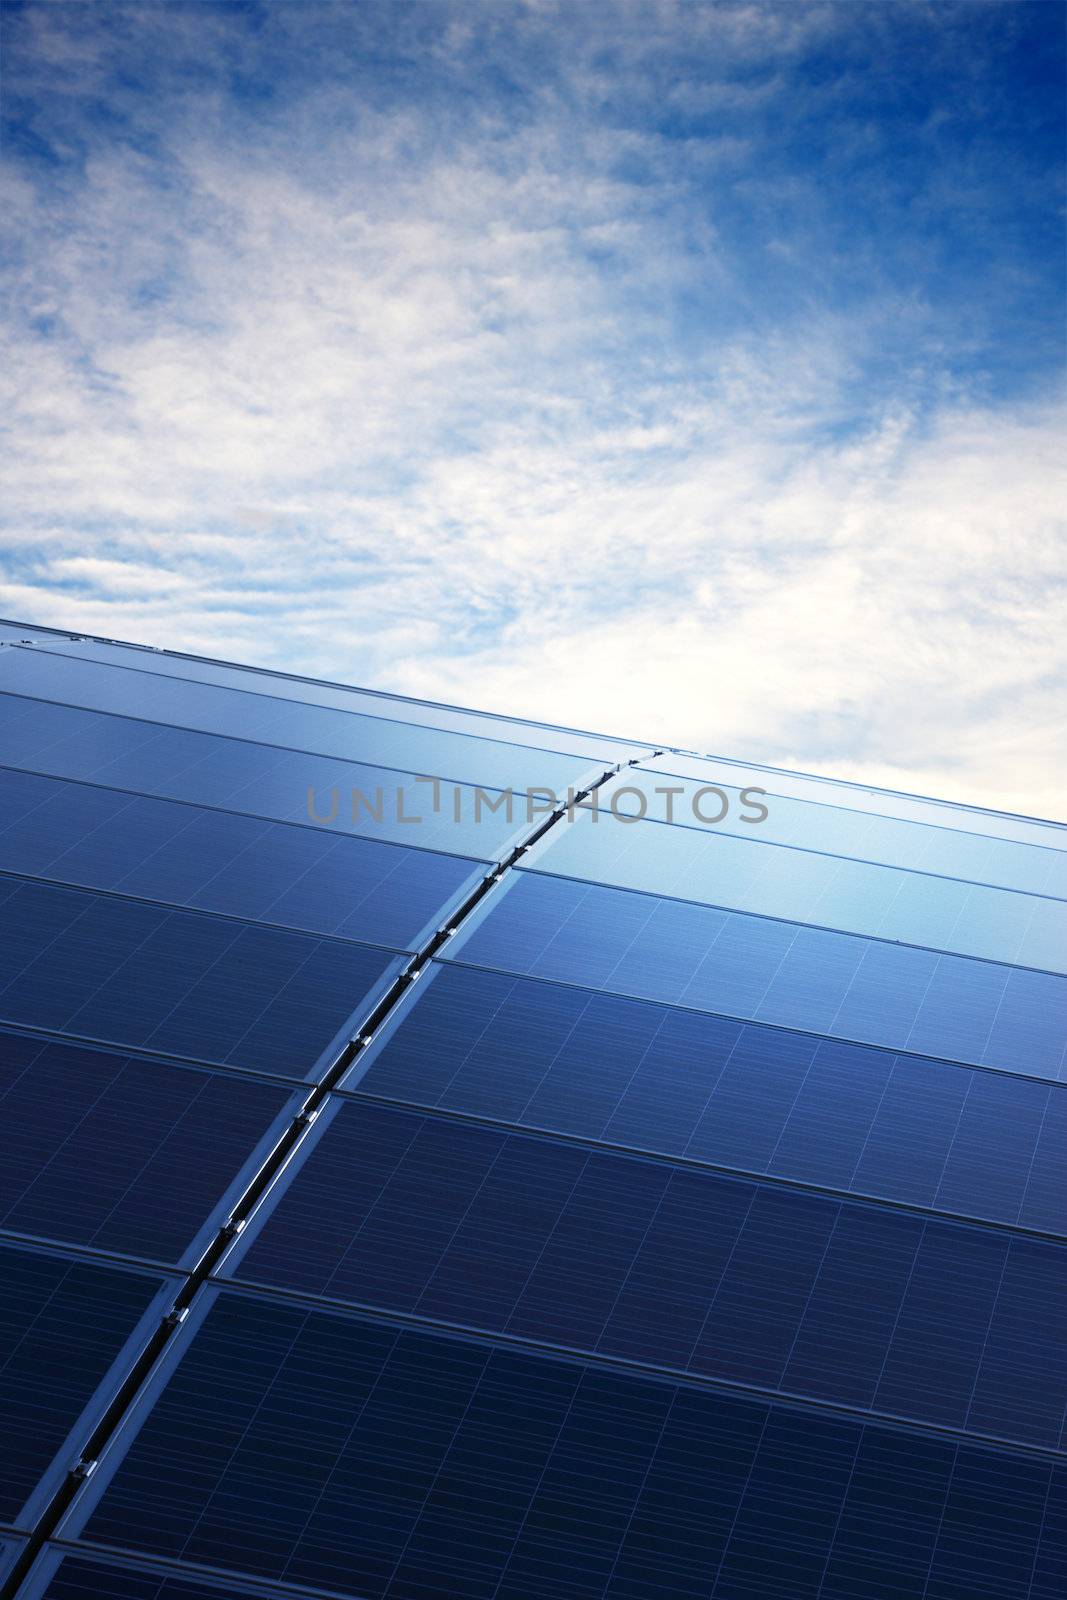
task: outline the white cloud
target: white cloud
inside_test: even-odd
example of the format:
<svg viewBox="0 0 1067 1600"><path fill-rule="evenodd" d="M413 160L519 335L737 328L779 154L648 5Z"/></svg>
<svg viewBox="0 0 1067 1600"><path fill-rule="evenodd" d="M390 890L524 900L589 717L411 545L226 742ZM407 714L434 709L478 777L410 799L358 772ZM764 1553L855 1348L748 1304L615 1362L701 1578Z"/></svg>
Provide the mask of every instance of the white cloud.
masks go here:
<svg viewBox="0 0 1067 1600"><path fill-rule="evenodd" d="M600 72L578 53L568 84L585 99L545 88L512 126L486 113L436 138L433 114L355 105L342 84L250 139L206 93L188 93L164 130L162 158L116 141L94 152L75 196L11 184L9 214L24 241L21 324L12 340L4 614L817 770L1037 813L1064 814L1065 779L1050 749L1063 622L1054 606L1062 525L1062 417L1051 404L981 406L930 368L907 363L864 390L874 355L887 357L923 311L880 288L847 308L751 327L746 318L759 293L719 241L715 205L694 216L691 184L735 177L747 149L735 136L677 145L653 133L610 127L589 112L620 87L618 66ZM767 22L767 7L722 10L723 39L742 56ZM838 26L836 7L775 11L782 53L803 29ZM627 34L627 74L640 76L646 40ZM699 288L705 308L690 327L678 309ZM552 25L552 6L530 9L530 27ZM439 42L443 60L465 47L452 35Z"/></svg>

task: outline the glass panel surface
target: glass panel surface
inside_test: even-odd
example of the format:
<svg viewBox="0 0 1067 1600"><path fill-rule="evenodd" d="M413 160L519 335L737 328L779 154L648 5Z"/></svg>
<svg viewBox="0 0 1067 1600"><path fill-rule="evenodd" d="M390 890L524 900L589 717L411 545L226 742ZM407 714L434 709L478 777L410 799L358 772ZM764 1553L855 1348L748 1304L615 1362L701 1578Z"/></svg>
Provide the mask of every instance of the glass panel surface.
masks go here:
<svg viewBox="0 0 1067 1600"><path fill-rule="evenodd" d="M608 763L654 750L649 744L500 715L416 700L349 686L287 676L259 668L173 655L115 644L45 639L41 645L52 653L92 660L103 664L220 686L291 701L377 716L410 725L427 726L582 756L587 761Z"/></svg>
<svg viewBox="0 0 1067 1600"><path fill-rule="evenodd" d="M401 963L392 953L367 947L54 886L0 879L0 1020L51 1030L299 1079L308 1076L352 1015Z"/></svg>
<svg viewBox="0 0 1067 1600"><path fill-rule="evenodd" d="M1067 1073L1067 981L1062 977L624 891L517 872L450 943L449 959L795 1028L1054 1079Z"/></svg>
<svg viewBox="0 0 1067 1600"><path fill-rule="evenodd" d="M716 794L697 795L703 784L643 764L614 778L599 791L601 824L618 814L648 817L708 832L785 845L1028 892L1067 896L1067 841L1061 829L1044 828L1039 844L994 837L973 828L966 810L957 815L939 809L940 823L918 822L833 803L831 798L798 799L776 792L770 778L755 769L750 785L770 791L743 804L739 796L750 780L737 777L717 784L728 804L721 822L700 821L693 802L705 819L717 816L724 803ZM759 816L756 804L766 808L767 816L759 821L743 820ZM673 796L656 791L674 788Z"/></svg>
<svg viewBox="0 0 1067 1600"><path fill-rule="evenodd" d="M412 773L370 766L46 702L0 694L0 756L10 768L25 768L54 777L87 780L118 789L220 807L237 812L310 825L337 833L353 833L393 842L492 860L526 821L525 796L517 794L510 810L495 789L480 793L469 785L442 785L439 793Z"/></svg>
<svg viewBox="0 0 1067 1600"><path fill-rule="evenodd" d="M246 1584L227 1578L218 1583L207 1578L122 1563L121 1559L100 1560L63 1551L61 1547L52 1547L51 1560L57 1563L54 1569L31 1583L26 1593L26 1600L172 1600L233 1600L233 1596L249 1596L253 1600L265 1600L265 1590L253 1581Z"/></svg>
<svg viewBox="0 0 1067 1600"><path fill-rule="evenodd" d="M295 749L432 775L446 780L518 788L541 784L560 791L584 778L598 763L581 755L568 755L299 703L279 701L261 695L111 667L34 650L0 650L0 687L8 692L211 732L284 745Z"/></svg>
<svg viewBox="0 0 1067 1600"><path fill-rule="evenodd" d="M0 769L0 824L0 869L275 924L414 950L485 870L473 860L334 834L329 830L295 826Z"/></svg>
<svg viewBox="0 0 1067 1600"><path fill-rule="evenodd" d="M1040 1541L1058 1525L1062 1467L1049 1462L639 1378L583 1364L379 1326L240 1296L220 1297L88 1519L85 1538L369 1598L459 1594L472 1600L649 1600L693 1594L804 1600L911 1593L982 1600L1043 1593L1056 1553Z"/></svg>
<svg viewBox="0 0 1067 1600"><path fill-rule="evenodd" d="M641 764L644 770L671 774L673 778L690 779L699 784L760 785L773 795L932 825L965 830L998 838L1063 850L1067 847L1067 833L1061 824L966 805L805 774L795 773L716 756L703 757L670 752Z"/></svg>
<svg viewBox="0 0 1067 1600"><path fill-rule="evenodd" d="M359 1092L418 1104L957 1213L1067 1235L1067 1087L618 997L457 966L434 965L419 984L412 1003L380 1036L344 1085Z"/></svg>
<svg viewBox="0 0 1067 1600"><path fill-rule="evenodd" d="M0 1453L0 1519L22 1523L21 1511L120 1352L167 1281L150 1273L131 1272L42 1252L0 1245L0 1271L4 1293L0 1294L0 1427L4 1443ZM64 1474L74 1462L64 1459L60 1467Z"/></svg>
<svg viewBox="0 0 1067 1600"><path fill-rule="evenodd" d="M265 1157L272 1128L275 1136L299 1107L287 1090L270 1084L53 1043L0 1030L0 1228L185 1265L191 1244L202 1237L223 1196L259 1149Z"/></svg>
<svg viewBox="0 0 1067 1600"><path fill-rule="evenodd" d="M577 813L573 824L554 829L522 863L524 870L534 870L907 943L998 961L1062 972L1067 971L1067 905L1060 901L801 850L770 845L715 832L652 822L620 823L609 815L596 821L588 810Z"/></svg>
<svg viewBox="0 0 1067 1600"><path fill-rule="evenodd" d="M1059 1358L1067 1319L1067 1247L918 1216L362 1103L342 1107L276 1204L237 1276L309 1293L924 1421L1059 1448L1067 1396L1067 1372ZM1011 1280L1010 1305L998 1301L1004 1280Z"/></svg>

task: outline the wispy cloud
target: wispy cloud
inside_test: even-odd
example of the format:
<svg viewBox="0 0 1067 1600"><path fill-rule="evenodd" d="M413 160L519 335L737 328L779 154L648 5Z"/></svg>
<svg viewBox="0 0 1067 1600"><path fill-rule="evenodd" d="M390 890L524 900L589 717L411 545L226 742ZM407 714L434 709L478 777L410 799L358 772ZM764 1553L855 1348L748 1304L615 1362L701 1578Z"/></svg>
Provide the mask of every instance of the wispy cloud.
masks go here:
<svg viewBox="0 0 1067 1600"><path fill-rule="evenodd" d="M9 167L4 201L17 238L9 360L9 510L0 611L20 617L224 655L1039 812L1063 812L1062 778L1050 756L1061 636L1062 416L1050 330L1061 314L1055 231L1045 221L1057 184L1053 90L1031 82L1057 31L1045 8L990 5L646 5L578 6L23 6L8 16Z"/></svg>

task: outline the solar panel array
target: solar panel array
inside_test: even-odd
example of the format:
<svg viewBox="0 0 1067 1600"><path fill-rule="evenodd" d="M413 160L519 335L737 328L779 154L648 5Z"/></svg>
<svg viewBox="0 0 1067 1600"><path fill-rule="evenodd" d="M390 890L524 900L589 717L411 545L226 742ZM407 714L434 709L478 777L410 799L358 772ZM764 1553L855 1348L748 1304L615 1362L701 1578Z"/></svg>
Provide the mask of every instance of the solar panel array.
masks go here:
<svg viewBox="0 0 1067 1600"><path fill-rule="evenodd" d="M1067 839L1058 825L14 624L0 624L0 1248L4 1270L0 1576L22 1600L264 1600L1059 1600L1067 1590L1067 948Z"/></svg>

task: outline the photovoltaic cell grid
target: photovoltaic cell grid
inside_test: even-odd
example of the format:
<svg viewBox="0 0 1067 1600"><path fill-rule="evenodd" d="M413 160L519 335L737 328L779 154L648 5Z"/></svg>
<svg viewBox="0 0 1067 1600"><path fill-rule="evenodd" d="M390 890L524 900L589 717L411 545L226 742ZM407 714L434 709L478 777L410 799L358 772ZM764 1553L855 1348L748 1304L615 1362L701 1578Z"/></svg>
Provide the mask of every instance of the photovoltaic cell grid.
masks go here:
<svg viewBox="0 0 1067 1600"><path fill-rule="evenodd" d="M0 1300L0 1413L4 1418L3 1447L0 1451L0 1523L30 1525L33 1518L22 1516L82 1414L166 1287L165 1278L65 1256L4 1246L0 1246L4 1293ZM78 1458L73 1445L67 1459L58 1461L60 1474Z"/></svg>
<svg viewBox="0 0 1067 1600"><path fill-rule="evenodd" d="M315 827L328 826L331 834L355 833L397 843L487 858L500 854L516 830L516 818L498 805L498 794L487 786L484 800L470 784L449 785L437 813L433 809L434 792L415 773L307 753L243 739L222 736L10 695L0 695L0 751L6 766L63 779L91 781L99 786L221 808L231 812Z"/></svg>
<svg viewBox="0 0 1067 1600"><path fill-rule="evenodd" d="M1067 978L1027 969L610 888L521 872L511 878L499 900L472 919L449 948L448 959L759 1021L1053 1079L1067 1077Z"/></svg>
<svg viewBox="0 0 1067 1600"><path fill-rule="evenodd" d="M222 1584L186 1578L131 1564L120 1564L114 1560L95 1560L68 1553L57 1547L49 1555L46 1574L42 1574L40 1594L52 1600L80 1600L107 1595L110 1600L226 1600L235 1594L251 1596L255 1600L264 1600L265 1590L252 1582L246 1586L232 1579Z"/></svg>
<svg viewBox="0 0 1067 1600"><path fill-rule="evenodd" d="M309 1586L367 1596L628 1597L781 1594L839 1598L895 1593L941 1596L1056 1595L1063 1517L1063 1468L1052 1463L658 1383L592 1367L225 1295L215 1305L86 1524L85 1539Z"/></svg>
<svg viewBox="0 0 1067 1600"><path fill-rule="evenodd" d="M0 1017L3 1021L295 1078L305 1077L352 1017L402 964L392 952L265 926L36 882L0 878Z"/></svg>
<svg viewBox="0 0 1067 1600"><path fill-rule="evenodd" d="M129 717L143 717L192 729L286 746L314 754L341 757L390 768L403 768L449 780L497 786L547 785L564 789L601 764L596 755L562 754L549 746L540 749L316 705L278 700L256 693L68 658L32 648L0 652L0 689Z"/></svg>
<svg viewBox="0 0 1067 1600"><path fill-rule="evenodd" d="M1067 1325L1067 1246L810 1195L366 1105L345 1106L276 1207L239 1273L261 1281L563 1346L1060 1448L1067 1409L1063 1330Z"/></svg>
<svg viewBox="0 0 1067 1600"><path fill-rule="evenodd" d="M1067 1087L631 999L443 963L425 976L416 1004L398 1016L343 1084L363 1094L829 1188L1067 1235Z"/></svg>
<svg viewBox="0 0 1067 1600"><path fill-rule="evenodd" d="M1038 894L1067 897L1067 867L1062 830L1013 821L1002 834L998 817L941 806L925 806L916 813L894 814L892 798L862 791L839 791L828 785L800 784L800 796L784 793L777 775L759 774L752 786L736 772L706 763L703 778L685 777L650 762L623 773L599 790L598 812L602 821L615 815L671 821L699 832L776 844L802 850ZM722 798L713 792L698 796L704 787L720 791L729 804L725 815L713 827L701 822L693 804L708 819L722 809ZM762 788L766 792L743 803L740 797L745 788ZM768 815L754 825L755 805L763 805ZM865 804L868 809L849 809L844 799ZM677 767L677 758L665 757L660 759ZM630 828L623 819L615 826Z"/></svg>
<svg viewBox="0 0 1067 1600"><path fill-rule="evenodd" d="M186 1266L223 1220L219 1212L244 1169L255 1169L298 1108L302 1096L279 1085L153 1060L88 1049L0 1030L0 1229Z"/></svg>
<svg viewBox="0 0 1067 1600"><path fill-rule="evenodd" d="M0 769L0 872L25 875L342 938L412 950L420 947L435 919L477 881L485 869L475 860L279 823Z"/></svg>
<svg viewBox="0 0 1067 1600"><path fill-rule="evenodd" d="M622 823L609 815L594 822L588 808L579 813L573 826L546 837L522 865L552 874L855 933L998 961L1062 972L1067 970L1064 901L924 872L847 859L838 854L778 846L752 834L738 839L709 828L680 827L642 821Z"/></svg>
<svg viewBox="0 0 1067 1600"><path fill-rule="evenodd" d="M46 637L1 653L0 732L0 1091L11 1149L0 1191L14 1313L5 1522L28 1531L189 1268L361 1016L526 824L488 810L474 823L474 787L567 786L632 756L641 766L616 780L767 787L767 831L674 822L562 824L484 900L348 1074L223 1265L226 1287L201 1289L154 1380L35 1566L23 1594L209 1600L227 1593L540 1600L726 1597L1044 1600L1067 1586L1063 1481L1064 1171L1063 990L1054 938L1065 865L1062 831L1021 819L668 754L589 736L106 644ZM413 826L349 805L351 788L426 794L419 773L456 783L458 804ZM307 791L326 804L338 788L337 819L313 823Z"/></svg>

